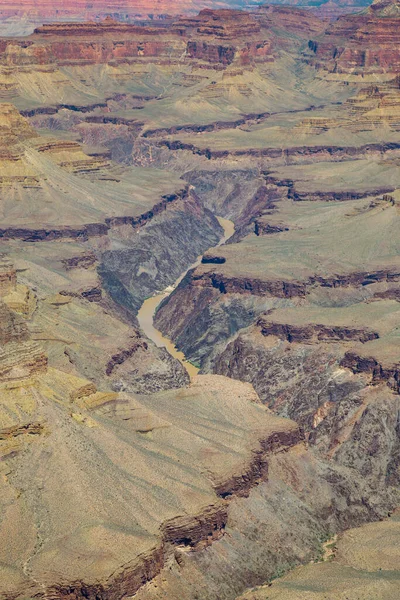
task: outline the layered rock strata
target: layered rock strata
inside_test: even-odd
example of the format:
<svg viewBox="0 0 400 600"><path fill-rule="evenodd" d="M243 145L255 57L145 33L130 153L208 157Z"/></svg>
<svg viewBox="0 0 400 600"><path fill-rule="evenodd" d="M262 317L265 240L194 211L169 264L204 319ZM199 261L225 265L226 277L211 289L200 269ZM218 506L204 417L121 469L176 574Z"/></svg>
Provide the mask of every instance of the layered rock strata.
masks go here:
<svg viewBox="0 0 400 600"><path fill-rule="evenodd" d="M109 0L92 3L85 0L76 0L72 2L64 0L58 3L56 7L50 2L46 0L24 0L20 4L12 0L5 0L0 13L1 17L30 14L40 20L47 20L56 18L64 20L88 18L92 19L111 15L122 20L143 18L156 20L164 16L191 12L195 12L204 7L212 7L214 3L209 0L186 0L180 3L175 2L171 3L164 0L157 2L156 6L147 0ZM225 2L226 7L233 4L237 7L246 5L245 1L238 0L237 2Z"/></svg>
<svg viewBox="0 0 400 600"><path fill-rule="evenodd" d="M400 66L400 59L398 51L399 22L400 14L397 0L375 0L369 8L359 14L342 16L329 27L321 39L310 41L309 46L316 56L317 64L332 72L348 74L391 73L398 73Z"/></svg>
<svg viewBox="0 0 400 600"><path fill-rule="evenodd" d="M1 352L0 355L0 380L3 382L22 381L46 370L47 364L47 358L37 343L33 342L30 337L27 327L23 319L10 310L2 300L0 306L0 322L1 326L0 333Z"/></svg>
<svg viewBox="0 0 400 600"><path fill-rule="evenodd" d="M138 398L99 391L87 381L53 369L35 372L35 383L27 382L16 391L3 390L2 424L0 444L7 476L3 481L3 535L8 535L10 510L18 513L13 533L14 553L3 557L0 595L5 598L29 595L63 597L66 593L75 598L91 597L114 598L134 593L147 581L152 579L172 556L175 546L183 545L189 548L211 543L223 534L227 516L227 502L218 497L223 494L247 493L265 474L268 453L283 451L302 439L296 424L268 415L250 386L232 384L224 378L212 377L200 378L187 390L176 393ZM41 515L41 503L37 499L44 498L47 507L45 520ZM215 418L220 422L218 436L211 424ZM264 466L256 469L253 451ZM116 477L116 468L126 471L126 475ZM46 449L46 466L42 461L42 447ZM85 472L86 484L82 486L82 468ZM245 488L237 484L243 476ZM79 505L73 500L77 493L80 498ZM65 462L70 464L66 479ZM98 500L93 505L93 489ZM18 493L23 481L24 493ZM112 497L108 492L109 486L113 487ZM229 451L229 438L234 445ZM18 352L23 351L20 339ZM221 409L225 415L221 424ZM140 474L141 484L136 486Z"/></svg>
<svg viewBox="0 0 400 600"><path fill-rule="evenodd" d="M13 263L9 260L7 256L3 255L4 256L0 256L0 296L2 297L8 295L16 290L17 282L17 278L15 269Z"/></svg>
<svg viewBox="0 0 400 600"><path fill-rule="evenodd" d="M364 15L328 25L299 10L268 8L248 14L206 10L196 17L139 26L113 21L45 26L27 39L1 39L0 96L16 103L30 123L8 104L2 111L2 246L14 261L0 264L0 293L4 302L4 357L0 443L5 469L2 477L4 513L0 534L15 541L0 558L3 597L114 598L135 594L138 599L228 600L321 552L321 540L344 529L386 516L399 502L398 208L398 80L387 64L390 51L396 66L393 4L376 5ZM209 251L158 311L156 322L205 371L221 374L202 376L190 384L181 364L147 340L135 324L134 315L145 298L169 286L206 249L216 245L222 233L212 212L235 220L236 232L229 244ZM358 67L351 73L331 66L340 59ZM379 49L369 40L380 27ZM358 60L356 52L368 42L368 52ZM325 47L330 42L338 51L334 58ZM357 21L358 31L345 31Z"/></svg>
<svg viewBox="0 0 400 600"><path fill-rule="evenodd" d="M37 28L31 37L23 40L2 40L0 44L1 61L4 66L19 65L46 65L55 63L59 65L86 63L96 64L131 59L151 57L177 59L186 51L188 57L228 66L235 59L246 64L250 57L263 59L270 54L271 44L264 40L258 22L251 16L244 12L225 10L220 11L202 10L197 18L189 19L182 18L171 26L153 28L120 23L109 19L100 23L54 23ZM67 44L64 39L67 34L69 39Z"/></svg>
<svg viewBox="0 0 400 600"><path fill-rule="evenodd" d="M269 235L250 234L237 244L230 244L213 251L212 260L205 259L204 263L189 274L156 314L156 321L161 330L168 333L197 362L208 355L212 338L221 341L226 336L232 335L238 328L249 325L261 311L278 306L312 302L314 297L361 297L376 286L386 290L398 287L399 275L396 258L398 250L394 228L398 218L398 205L382 198L375 201L361 200L327 204L311 202L280 201L277 205L279 209L265 217L270 226L284 222L286 230ZM365 246L365 231L369 231L369 239L382 239L371 252ZM336 247L338 238L342 248Z"/></svg>

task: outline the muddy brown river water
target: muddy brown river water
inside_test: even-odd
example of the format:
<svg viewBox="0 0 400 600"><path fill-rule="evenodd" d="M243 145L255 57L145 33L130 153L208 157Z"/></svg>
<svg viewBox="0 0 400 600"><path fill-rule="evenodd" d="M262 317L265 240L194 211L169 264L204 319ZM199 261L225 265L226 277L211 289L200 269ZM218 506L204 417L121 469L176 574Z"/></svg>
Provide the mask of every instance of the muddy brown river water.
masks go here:
<svg viewBox="0 0 400 600"><path fill-rule="evenodd" d="M187 360L184 354L176 348L172 341L162 335L163 334L154 327L154 316L158 307L162 301L170 295L190 269L192 269L200 264L202 256L199 256L195 263L183 272L175 283L164 290L164 291L149 298L144 301L138 313L138 320L141 328L148 338L149 338L159 347L165 347L170 354L181 362L191 378L198 374L199 369ZM215 248L225 243L233 234L235 230L234 222L218 216L218 220L224 230L224 235Z"/></svg>

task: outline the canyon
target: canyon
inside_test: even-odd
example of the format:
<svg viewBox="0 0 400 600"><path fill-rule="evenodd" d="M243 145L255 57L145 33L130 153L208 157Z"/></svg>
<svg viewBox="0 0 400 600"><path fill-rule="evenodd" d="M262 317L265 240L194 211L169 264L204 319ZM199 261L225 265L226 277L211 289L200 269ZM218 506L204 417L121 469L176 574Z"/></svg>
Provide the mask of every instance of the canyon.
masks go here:
<svg viewBox="0 0 400 600"><path fill-rule="evenodd" d="M272 598L359 598L361 593L389 600L398 596L400 460L400 65L398 53L400 14L397 0L375 0L371 6L337 2L314 6L221 2L65 2L57 7L41 2L7 2L1 5L0 20L18 23L22 30L0 37L0 489L0 599L105 600L257 600ZM34 26L21 35L26 13L34 11Z"/></svg>

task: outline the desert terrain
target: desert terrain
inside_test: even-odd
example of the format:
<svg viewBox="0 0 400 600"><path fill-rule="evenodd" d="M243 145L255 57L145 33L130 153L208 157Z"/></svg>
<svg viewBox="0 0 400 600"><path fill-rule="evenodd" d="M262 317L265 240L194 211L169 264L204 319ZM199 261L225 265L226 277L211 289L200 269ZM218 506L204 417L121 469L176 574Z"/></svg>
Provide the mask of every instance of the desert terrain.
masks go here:
<svg viewBox="0 0 400 600"><path fill-rule="evenodd" d="M64 2L55 10L54 3L5 1L0 8L0 452L0 599L119 600L231 600L304 599L395 600L399 593L400 426L400 9L398 0L375 0L371 6L349 2L270 4L239 2Z"/></svg>

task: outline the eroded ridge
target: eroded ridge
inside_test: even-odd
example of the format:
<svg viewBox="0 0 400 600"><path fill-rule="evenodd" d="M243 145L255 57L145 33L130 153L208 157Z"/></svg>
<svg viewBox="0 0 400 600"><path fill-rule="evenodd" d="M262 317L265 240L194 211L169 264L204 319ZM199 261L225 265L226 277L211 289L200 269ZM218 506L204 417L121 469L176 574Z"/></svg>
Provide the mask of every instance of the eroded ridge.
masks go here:
<svg viewBox="0 0 400 600"><path fill-rule="evenodd" d="M199 376L188 389L139 397L99 390L92 382L47 365L47 357L30 339L26 324L2 303L3 343L7 351L7 365L2 358L1 381L2 393L0 446L5 476L2 480L3 524L16 512L19 516L13 522L14 556L3 556L0 594L5 598L29 593L41 597L65 597L83 598L96 594L104 598L115 598L134 593L161 570L178 544L193 548L206 546L222 535L227 520L228 498L248 494L255 485L267 479L268 457L301 442L302 435L296 424L273 416L263 407L251 386L215 376ZM43 501L46 505L46 519L42 517ZM85 471L85 484L80 476Z"/></svg>

